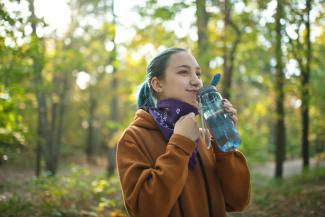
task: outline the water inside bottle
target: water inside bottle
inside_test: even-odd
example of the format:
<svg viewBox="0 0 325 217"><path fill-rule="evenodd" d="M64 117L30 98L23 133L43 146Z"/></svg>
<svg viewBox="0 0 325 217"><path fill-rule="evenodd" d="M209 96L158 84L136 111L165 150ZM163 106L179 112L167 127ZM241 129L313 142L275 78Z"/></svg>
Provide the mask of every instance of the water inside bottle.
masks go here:
<svg viewBox="0 0 325 217"><path fill-rule="evenodd" d="M208 127L210 132L214 137L215 138L219 148L222 152L226 152L234 149L238 147L239 147L240 143L241 143L238 132L237 131L232 120L228 117L228 114L221 110L217 112L216 112L208 117L206 119Z"/></svg>

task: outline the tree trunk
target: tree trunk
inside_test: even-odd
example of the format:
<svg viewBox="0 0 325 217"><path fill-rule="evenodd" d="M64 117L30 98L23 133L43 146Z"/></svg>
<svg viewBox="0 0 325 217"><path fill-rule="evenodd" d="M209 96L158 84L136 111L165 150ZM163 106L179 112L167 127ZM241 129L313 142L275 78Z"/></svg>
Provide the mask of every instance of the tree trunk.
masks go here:
<svg viewBox="0 0 325 217"><path fill-rule="evenodd" d="M116 159L115 154L116 150L116 146L115 144L108 146L108 152L107 154L108 160L107 175L109 176L113 175L115 170L116 164ZM114 93L112 97L111 106L111 115L110 120L112 120L115 124L118 120L118 101L116 93L116 91L114 91ZM117 90L118 86L118 81L116 77L116 72L114 72L113 77L111 88L114 90ZM118 130L116 129L111 129L111 131L110 135L114 135L114 133Z"/></svg>
<svg viewBox="0 0 325 217"><path fill-rule="evenodd" d="M206 10L206 0L196 0L196 11L197 21L196 21L198 40L198 60L201 67L201 69L203 73L202 75L208 80L210 80L209 65L210 57L209 52L208 31L208 24L209 18L208 14Z"/></svg>
<svg viewBox="0 0 325 217"><path fill-rule="evenodd" d="M56 147L55 157L56 165L56 169L58 169L59 162L60 150L62 139L62 134L64 126L64 120L65 110L67 102L66 103L67 99L66 100L69 91L68 76L66 72L64 72L62 84L62 88L60 94L60 101L58 111L58 116L57 131L55 140L57 148Z"/></svg>
<svg viewBox="0 0 325 217"><path fill-rule="evenodd" d="M115 41L116 36L116 32L114 31L113 35L112 35L114 46L113 50L112 50L110 58L109 63L113 65L112 80L111 90L113 90L111 105L110 104L111 111L110 116L110 120L114 122L118 122L118 101L117 90L119 85L118 84L118 79L116 74L117 68L115 64L113 64L117 59L117 45ZM116 165L116 154L115 156L116 148L116 144L115 144L108 146L107 161L108 162L107 167L107 176L110 176L114 174ZM112 24L116 26L116 15L114 9L114 0L112 0L111 3L110 11L113 15L113 19ZM110 135L114 135L114 133L118 130L116 129L111 129L111 131Z"/></svg>
<svg viewBox="0 0 325 217"><path fill-rule="evenodd" d="M93 124L95 120L95 112L97 105L97 98L96 100L94 90L94 86L90 86L89 92L90 90L89 99L90 104L89 107L88 128L86 149L87 162L90 164L94 164L95 163L94 156L95 143L94 138L95 138L94 133L94 126Z"/></svg>
<svg viewBox="0 0 325 217"><path fill-rule="evenodd" d="M233 70L235 62L235 55L239 44L241 39L241 33L237 25L232 21L231 14L231 4L229 0L225 0L223 4L224 16L224 29L223 40L224 44L223 49L223 58L224 62L223 67L223 97L227 99L231 99L231 89L233 73ZM227 37L229 30L228 31L229 25L234 30L235 34L235 41L233 42L228 42Z"/></svg>
<svg viewBox="0 0 325 217"><path fill-rule="evenodd" d="M51 154L49 157L49 159L47 159L46 164L47 171L51 171L52 174L55 175L57 171L56 169L56 165L57 163L55 159L56 145L57 145L55 140L57 132L57 111L58 103L54 100L51 106L51 119L49 135L49 141L48 139L49 146L48 146L51 150Z"/></svg>
<svg viewBox="0 0 325 217"><path fill-rule="evenodd" d="M42 45L43 47L42 41L38 38L36 33L37 19L35 15L34 2L33 0L29 0L29 5L31 13L32 36L32 40L31 57L33 61L33 65L35 84L38 89L36 92L36 96L38 104L38 131L37 129L39 140L39 146L42 146L36 148L36 167L35 171L38 176L40 172L40 153L44 154L46 169L51 173L49 174L54 174L54 171L51 170L51 165L52 147L51 147L48 139L49 137L48 124L47 111L46 98L45 93L43 89L43 79L42 74L43 62ZM39 151L42 150L42 152Z"/></svg>
<svg viewBox="0 0 325 217"><path fill-rule="evenodd" d="M309 166L309 142L308 138L309 132L309 89L310 67L310 65L312 52L310 36L310 18L311 4L311 0L306 0L306 18L305 23L307 35L306 33L306 40L305 40L307 44L306 55L306 65L305 70L301 70L301 86L302 104L301 108L302 134L301 140L302 148L303 168L308 168Z"/></svg>
<svg viewBox="0 0 325 217"><path fill-rule="evenodd" d="M63 120L66 101L67 89L67 83L68 81L66 73L63 73L63 79L62 77L61 79L59 75L54 76L53 83L53 85L58 88L57 89L58 93L53 93L56 94L52 99L52 104L51 127L50 134L49 132L50 138L49 143L51 144L52 150L51 163L49 166L51 170L54 174L58 171L59 161L60 147L62 136L62 131L64 119Z"/></svg>
<svg viewBox="0 0 325 217"><path fill-rule="evenodd" d="M275 86L276 96L276 112L275 116L276 122L275 133L276 159L275 178L282 178L283 174L283 164L285 157L285 129L284 116L285 118L284 109L284 88L283 90L284 82L283 70L282 55L281 45L282 43L282 29L280 21L282 17L283 12L283 8L281 0L277 0L276 19L276 48L275 52L276 60L276 82Z"/></svg>
<svg viewBox="0 0 325 217"><path fill-rule="evenodd" d="M38 141L41 139L38 139L36 148L35 149L36 160L35 165L35 174L37 177L40 176L41 170L41 161L42 151L41 149L42 145L41 141ZM40 135L40 132L38 132L38 135ZM38 125L38 129L40 128Z"/></svg>

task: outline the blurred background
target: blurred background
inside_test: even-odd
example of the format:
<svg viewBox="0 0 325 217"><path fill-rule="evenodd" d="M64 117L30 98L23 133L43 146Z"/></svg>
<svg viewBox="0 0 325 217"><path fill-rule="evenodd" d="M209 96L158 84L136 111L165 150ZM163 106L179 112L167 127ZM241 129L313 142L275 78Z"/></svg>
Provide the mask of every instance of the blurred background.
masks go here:
<svg viewBox="0 0 325 217"><path fill-rule="evenodd" d="M240 149L246 155L252 174L252 202L247 211L229 216L321 216L325 211L325 117L323 113L325 109L325 0L317 0L142 0L132 1L122 0L0 0L0 216L126 216L115 166L115 147L120 135L133 119L136 108L137 88L145 78L147 62L159 52L169 47L181 47L191 50L203 70L203 83L208 83L215 73L222 73L222 79L218 87L224 97L229 99L238 111L238 127L242 141Z"/></svg>

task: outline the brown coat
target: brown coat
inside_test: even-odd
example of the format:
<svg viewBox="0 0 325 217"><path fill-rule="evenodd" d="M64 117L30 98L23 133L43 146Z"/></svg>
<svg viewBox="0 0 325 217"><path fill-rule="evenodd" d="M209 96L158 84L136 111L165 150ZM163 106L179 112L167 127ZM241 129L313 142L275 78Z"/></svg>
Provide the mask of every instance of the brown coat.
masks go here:
<svg viewBox="0 0 325 217"><path fill-rule="evenodd" d="M203 145L199 145L199 154L196 165L193 170L188 170L188 161L195 147L195 143L191 140L181 135L173 134L166 146L158 127L149 113L142 110L138 110L134 121L125 131L120 140L117 147L117 165L123 193L124 202L130 217L226 217L226 211L241 211L248 205L250 192L250 176L246 161L242 153L236 150L228 153L220 153L207 148Z"/></svg>

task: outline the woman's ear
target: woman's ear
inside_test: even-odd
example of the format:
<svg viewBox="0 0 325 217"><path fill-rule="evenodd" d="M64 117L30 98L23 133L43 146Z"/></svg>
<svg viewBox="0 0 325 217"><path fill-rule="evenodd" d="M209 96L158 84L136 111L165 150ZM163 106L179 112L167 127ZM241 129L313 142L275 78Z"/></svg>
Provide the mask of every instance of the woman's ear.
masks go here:
<svg viewBox="0 0 325 217"><path fill-rule="evenodd" d="M163 91L162 84L162 83L157 77L153 77L150 81L150 84L154 91L159 94L160 93Z"/></svg>

